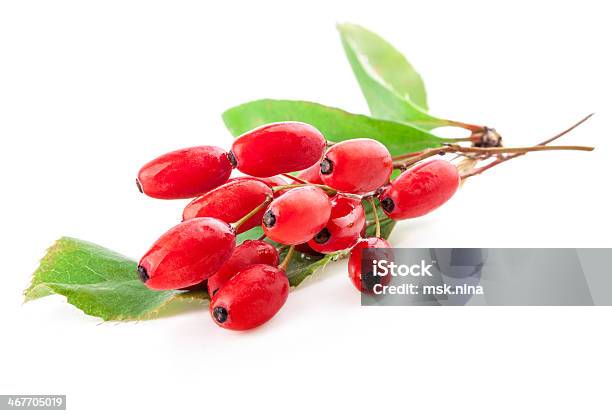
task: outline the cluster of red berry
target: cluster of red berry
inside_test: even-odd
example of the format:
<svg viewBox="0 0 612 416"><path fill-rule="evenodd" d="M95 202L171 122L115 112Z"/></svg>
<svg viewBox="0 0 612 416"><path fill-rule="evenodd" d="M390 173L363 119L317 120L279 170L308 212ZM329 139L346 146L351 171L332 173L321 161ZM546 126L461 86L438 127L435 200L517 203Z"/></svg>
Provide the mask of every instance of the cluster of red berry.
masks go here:
<svg viewBox="0 0 612 416"><path fill-rule="evenodd" d="M394 220L418 217L432 211L450 198L459 186L460 178L457 168L447 160L437 159L415 165L390 182L394 160L384 145L372 139L354 139L335 144L329 143L317 129L307 124L295 122L284 122L262 126L237 138L229 152L214 146L194 147L167 153L146 164L138 173L137 184L142 192L152 197L164 199L195 198L183 210L183 222L169 230L158 239L139 262L138 273L144 283L154 290L181 289L206 282L211 299L210 313L220 327L237 330L246 330L262 324L274 316L286 301L290 284L285 273L295 247L323 253L332 253L350 249L349 276L358 290L367 291L362 285L361 256L364 248L390 248L389 243L381 237L378 216L376 237L365 237L366 217L362 200L367 199L373 205L376 197L385 214ZM248 240L236 247L236 235L259 225L263 226L262 240ZM264 237L290 248L281 266L276 247L264 241ZM248 176L229 179L234 167ZM287 183L283 177L293 178L293 183ZM301 170L297 178L289 174Z"/></svg>

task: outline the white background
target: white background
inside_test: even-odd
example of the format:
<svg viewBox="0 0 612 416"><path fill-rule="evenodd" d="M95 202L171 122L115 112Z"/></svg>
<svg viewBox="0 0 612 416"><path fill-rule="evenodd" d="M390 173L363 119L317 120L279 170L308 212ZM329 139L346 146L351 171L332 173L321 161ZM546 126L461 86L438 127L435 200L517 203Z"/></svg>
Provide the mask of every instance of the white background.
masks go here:
<svg viewBox="0 0 612 416"><path fill-rule="evenodd" d="M602 307L544 308L360 308L358 294L346 279L346 263L332 265L309 284L294 292L279 315L263 328L247 333L230 333L213 326L205 307L150 322L101 324L53 296L23 306L21 294L46 247L62 234L87 239L137 258L159 234L179 220L183 202L150 200L137 192L133 178L142 163L170 149L205 143L229 147L231 140L219 117L223 109L261 97L308 99L359 112L368 111L343 53L334 25L346 21L362 24L385 37L408 56L425 78L434 115L495 126L510 146L536 143L593 111L598 115L558 144L597 145L594 153L539 153L512 161L469 181L453 200L432 215L399 225L390 241L399 247L610 247L612 231L610 192L610 74L609 41L612 37L606 2L340 2L144 2L123 1L3 1L0 5L0 174L1 187L0 394L68 394L69 414L137 413L142 409L168 414L445 414L610 414L611 330L612 309Z"/></svg>

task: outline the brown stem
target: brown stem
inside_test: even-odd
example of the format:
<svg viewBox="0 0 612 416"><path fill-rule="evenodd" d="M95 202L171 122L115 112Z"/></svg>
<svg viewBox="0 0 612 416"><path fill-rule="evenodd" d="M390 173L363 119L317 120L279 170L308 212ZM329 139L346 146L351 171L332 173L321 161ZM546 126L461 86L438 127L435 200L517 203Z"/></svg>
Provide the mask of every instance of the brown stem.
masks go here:
<svg viewBox="0 0 612 416"><path fill-rule="evenodd" d="M392 221L392 219L388 217L385 217L379 220L381 225L387 222ZM375 225L376 222L373 220L368 220L365 225L367 226L365 227L371 227L369 226Z"/></svg>
<svg viewBox="0 0 612 416"><path fill-rule="evenodd" d="M334 189L326 185L319 184L303 183L299 183L297 184L293 184L283 185L277 186L272 188L273 192L276 192L282 190L303 187L308 186L312 186L320 188L330 195L334 195L338 192Z"/></svg>
<svg viewBox="0 0 612 416"><path fill-rule="evenodd" d="M304 184L309 183L305 181L304 180L297 177L293 175L285 173L281 174L281 175L294 181L299 183Z"/></svg>
<svg viewBox="0 0 612 416"><path fill-rule="evenodd" d="M527 152L518 153L505 157L499 157L492 162L486 165L476 169L461 176L461 179L464 180L468 178L482 173L504 162L526 154ZM546 147L551 148L554 146L546 146L546 145L563 136L570 132L585 122L595 114L591 113L573 125L561 132L537 144L535 147L545 146ZM589 148L589 150L593 150L593 148Z"/></svg>
<svg viewBox="0 0 612 416"><path fill-rule="evenodd" d="M570 127L548 139L537 144L540 145L546 145L551 142L565 135L573 130L585 122L592 117L595 113L591 113Z"/></svg>
<svg viewBox="0 0 612 416"><path fill-rule="evenodd" d="M377 208L375 204L374 199L373 197L368 197L367 199L369 202L372 208L374 216L375 224L375 237L380 238L381 229L380 226L380 221L378 215Z"/></svg>
<svg viewBox="0 0 612 416"><path fill-rule="evenodd" d="M232 227L236 230L247 221L255 215L262 209L268 205L272 200L272 197L268 196L267 196L265 200L259 205L236 222L232 224Z"/></svg>
<svg viewBox="0 0 612 416"><path fill-rule="evenodd" d="M449 151L454 148L451 144L437 148L427 149L421 152L417 155L410 157L401 163L394 163L392 168L399 169L405 169L410 166L420 161L428 158L435 155Z"/></svg>
<svg viewBox="0 0 612 416"><path fill-rule="evenodd" d="M409 158L401 163L397 162L392 165L396 169L404 169L418 162L437 154L452 153L469 154L488 155L512 153L523 154L534 151L566 150L587 151L591 151L595 148L588 146L552 146L540 145L528 147L496 147L492 148L470 147L464 147L450 144L446 146L425 150L420 155Z"/></svg>
<svg viewBox="0 0 612 416"><path fill-rule="evenodd" d="M396 156L392 157L392 160L400 160L420 155L423 152L421 151L417 152L415 152L403 154Z"/></svg>
<svg viewBox="0 0 612 416"><path fill-rule="evenodd" d="M515 153L520 153L522 154L534 151L563 150L592 151L595 147L585 146L557 146L535 145L537 146L523 147L499 147L491 148L469 147L457 147L456 153L469 153L492 154ZM451 149L446 151L453 153L456 151Z"/></svg>
<svg viewBox="0 0 612 416"><path fill-rule="evenodd" d="M295 246L291 245L288 252L283 261L278 268L286 272L289 264L293 255L295 250Z"/></svg>

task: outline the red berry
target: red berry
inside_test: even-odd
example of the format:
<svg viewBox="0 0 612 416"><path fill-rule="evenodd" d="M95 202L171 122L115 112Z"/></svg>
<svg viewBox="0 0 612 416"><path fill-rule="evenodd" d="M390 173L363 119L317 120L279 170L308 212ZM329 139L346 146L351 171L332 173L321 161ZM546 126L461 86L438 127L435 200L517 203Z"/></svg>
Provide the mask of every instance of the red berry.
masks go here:
<svg viewBox="0 0 612 416"><path fill-rule="evenodd" d="M210 312L216 324L224 328L234 330L246 330L254 328L268 321L278 312L288 298L289 284L286 274L281 270L273 266L260 264L248 267L237 274L221 289L212 298L210 305Z"/></svg>
<svg viewBox="0 0 612 416"><path fill-rule="evenodd" d="M138 266L138 273L141 279L149 288L158 290L175 289L185 288L203 281L218 270L225 261L229 259L235 247L235 235L231 226L220 220L212 218L196 218L179 224L164 233L151 247L141 259Z"/></svg>
<svg viewBox="0 0 612 416"><path fill-rule="evenodd" d="M263 217L263 229L266 236L279 243L290 245L295 245L307 242L324 228L331 214L331 204L326 193L317 187L311 186L307 186L292 189L279 197L272 202Z"/></svg>
<svg viewBox="0 0 612 416"><path fill-rule="evenodd" d="M362 270L363 249L370 248L390 249L392 247L384 238L370 237L359 242L351 251L348 264L348 271L350 279L356 288L362 292L371 294L375 285L379 283L384 286L388 285L391 277L387 276L382 277L378 276L374 276L371 270ZM375 255L369 255L367 260L392 260L392 255L391 250L377 250Z"/></svg>
<svg viewBox="0 0 612 416"><path fill-rule="evenodd" d="M325 148L326 141L322 134L314 127L304 123L292 122L281 122L263 126L246 133L237 138L232 146L232 153L237 163L237 167L241 172L258 177L266 177L305 169L317 163L321 158Z"/></svg>
<svg viewBox="0 0 612 416"><path fill-rule="evenodd" d="M279 257L276 248L267 242L254 240L246 240L235 249L232 255L221 267L216 273L207 280L209 294L212 296L230 280L236 274L247 267L256 264L265 264L273 266L277 266L279 262Z"/></svg>
<svg viewBox="0 0 612 416"><path fill-rule="evenodd" d="M327 152L320 165L320 172L321 178L325 184L339 191L359 194L374 191L388 182L393 168L392 158L386 147L376 140L366 139L353 139L333 145Z"/></svg>
<svg viewBox="0 0 612 416"><path fill-rule="evenodd" d="M320 253L330 253L347 249L356 244L360 237L360 233L366 224L365 212L361 200L351 197L338 194L330 200L332 208L330 218L325 227L312 239L307 243L311 248Z"/></svg>
<svg viewBox="0 0 612 416"><path fill-rule="evenodd" d="M198 217L214 217L229 223L234 223L250 212L259 205L263 203L267 197L272 198L272 189L262 181L254 178L237 178L226 183L195 199L186 206L183 212L183 220L187 220ZM265 210L262 209L238 228L237 233L246 231L260 224Z"/></svg>
<svg viewBox="0 0 612 416"><path fill-rule="evenodd" d="M379 196L380 203L387 216L395 220L400 220L422 216L437 208L450 199L456 191L460 183L460 178L457 168L451 163L442 159L436 159L419 165L404 172L393 181Z"/></svg>
<svg viewBox="0 0 612 416"><path fill-rule="evenodd" d="M309 183L314 184L323 184L323 180L321 179L320 172L320 164L315 164L309 168L299 173L297 177Z"/></svg>
<svg viewBox="0 0 612 416"><path fill-rule="evenodd" d="M229 155L225 150L214 146L201 146L177 150L163 155L147 163L140 169L136 182L140 191L151 197L162 199L174 199L191 198L202 194L227 181L233 168Z"/></svg>

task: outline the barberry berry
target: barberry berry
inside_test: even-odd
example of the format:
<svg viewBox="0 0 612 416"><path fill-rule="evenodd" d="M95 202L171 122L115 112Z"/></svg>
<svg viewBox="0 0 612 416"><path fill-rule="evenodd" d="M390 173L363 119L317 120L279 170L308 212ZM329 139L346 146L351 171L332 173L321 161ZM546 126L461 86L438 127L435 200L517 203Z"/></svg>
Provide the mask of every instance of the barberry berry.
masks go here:
<svg viewBox="0 0 612 416"><path fill-rule="evenodd" d="M225 261L229 259L235 247L235 233L230 225L220 220L213 218L195 218L176 225L161 236L144 255L139 262L137 270L141 279L149 288L157 290L178 289L194 285L201 282L217 271Z"/></svg>
<svg viewBox="0 0 612 416"><path fill-rule="evenodd" d="M360 241L352 248L348 264L348 274L354 286L359 290L368 294L372 294L375 285L378 284L385 286L390 282L390 276L379 276L375 275L369 266L366 270L362 269L363 249L390 249L391 246L385 239L377 237L370 237ZM392 256L391 250L378 250L373 254L369 255L367 261L383 260L392 261Z"/></svg>
<svg viewBox="0 0 612 416"><path fill-rule="evenodd" d="M261 325L271 319L285 303L288 296L289 288L288 279L284 271L269 265L260 264L250 266L239 272L231 279L212 297L210 305L210 312L215 323L221 327L233 330L248 330Z"/></svg>
<svg viewBox="0 0 612 416"><path fill-rule="evenodd" d="M325 227L312 239L307 244L314 250L321 253L330 253L347 249L356 244L360 237L360 234L365 225L365 212L361 200L356 198L339 194L330 199L332 208L330 218Z"/></svg>
<svg viewBox="0 0 612 416"><path fill-rule="evenodd" d="M267 237L279 243L290 245L295 245L307 242L323 229L330 218L331 210L331 204L326 193L315 186L305 186L292 189L280 196L271 203L263 217L263 230Z"/></svg>
<svg viewBox="0 0 612 416"><path fill-rule="evenodd" d="M277 266L279 262L279 257L276 248L267 242L255 240L247 240L237 246L231 256L221 267L216 273L207 280L209 294L212 296L230 280L236 274L247 267L256 264L265 264L273 266Z"/></svg>
<svg viewBox="0 0 612 416"><path fill-rule="evenodd" d="M314 127L305 123L293 122L281 122L267 125L257 128L242 135L235 140L232 146L232 156L236 161L238 170L246 174L258 177L268 177L283 173L287 173L305 169L319 162L325 149L326 141L322 134Z"/></svg>
<svg viewBox="0 0 612 416"><path fill-rule="evenodd" d="M237 178L231 180L224 184L191 201L185 208L183 212L183 220L187 220L198 217L215 217L228 223L232 223L237 221L266 200L266 198L272 198L272 189L262 181L255 178ZM246 231L260 224L264 213L262 209L237 229L237 234Z"/></svg>
<svg viewBox="0 0 612 416"><path fill-rule="evenodd" d="M436 159L418 165L404 172L393 181L378 197L381 205L386 215L395 220L401 220L418 217L427 214L442 205L452 197L460 185L460 175L455 165L443 159Z"/></svg>
<svg viewBox="0 0 612 416"><path fill-rule="evenodd" d="M139 190L149 196L161 199L175 199L192 198L202 194L226 182L230 175L233 168L228 152L216 146L200 146L182 149L167 153L147 163L140 169L136 181Z"/></svg>
<svg viewBox="0 0 612 416"><path fill-rule="evenodd" d="M335 144L328 150L320 164L320 172L321 178L325 184L341 192L361 194L374 191L388 182L392 172L393 166L392 158L386 147L376 140L368 139L354 139Z"/></svg>

